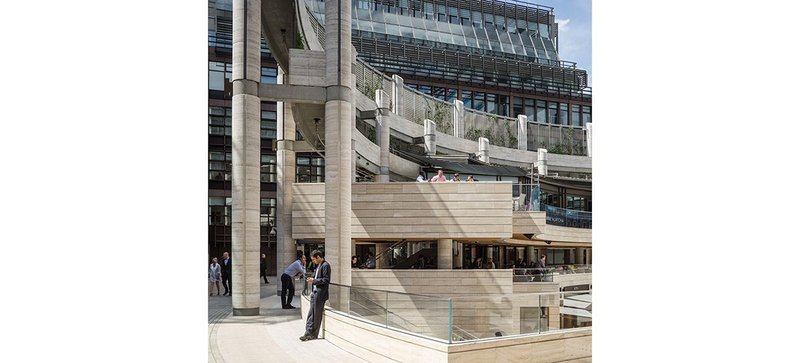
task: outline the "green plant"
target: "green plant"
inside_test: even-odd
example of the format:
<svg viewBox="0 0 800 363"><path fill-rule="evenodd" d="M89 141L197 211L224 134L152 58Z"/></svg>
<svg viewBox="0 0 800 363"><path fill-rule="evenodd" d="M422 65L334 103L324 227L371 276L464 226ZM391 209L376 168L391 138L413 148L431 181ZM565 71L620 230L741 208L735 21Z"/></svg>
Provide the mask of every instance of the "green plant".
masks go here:
<svg viewBox="0 0 800 363"><path fill-rule="evenodd" d="M436 123L436 127L437 131L450 134L452 131L452 120L448 119L449 112L450 105L443 102L426 102L426 117Z"/></svg>
<svg viewBox="0 0 800 363"><path fill-rule="evenodd" d="M506 123L506 131L507 137L509 141L509 145L506 145L510 148L517 148L518 138L514 135L514 131L510 123Z"/></svg>
<svg viewBox="0 0 800 363"><path fill-rule="evenodd" d="M465 133L464 138L474 141L478 142L478 138L482 136L481 131L480 129L476 129L472 127L470 127Z"/></svg>
<svg viewBox="0 0 800 363"><path fill-rule="evenodd" d="M305 46L306 42L302 33L297 33L296 42L296 48L299 49L303 49L307 48Z"/></svg>

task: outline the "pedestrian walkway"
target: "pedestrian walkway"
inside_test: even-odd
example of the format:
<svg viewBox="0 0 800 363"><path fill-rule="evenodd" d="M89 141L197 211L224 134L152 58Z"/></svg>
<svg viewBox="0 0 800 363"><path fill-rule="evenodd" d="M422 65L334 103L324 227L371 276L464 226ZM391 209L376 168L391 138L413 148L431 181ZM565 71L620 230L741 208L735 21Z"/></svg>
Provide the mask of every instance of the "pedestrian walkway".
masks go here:
<svg viewBox="0 0 800 363"><path fill-rule="evenodd" d="M278 287L280 279L269 275L270 284L265 284L261 281L260 316L233 316L231 297L219 295L208 296L208 327L209 331L208 362L213 363L276 362L306 362L310 360L330 362L367 362L343 350L323 339L319 339L303 342L298 339L304 333L305 317L301 317L300 308L300 294L302 287L296 290L296 295L292 303L297 309L287 310L281 308L280 295Z"/></svg>

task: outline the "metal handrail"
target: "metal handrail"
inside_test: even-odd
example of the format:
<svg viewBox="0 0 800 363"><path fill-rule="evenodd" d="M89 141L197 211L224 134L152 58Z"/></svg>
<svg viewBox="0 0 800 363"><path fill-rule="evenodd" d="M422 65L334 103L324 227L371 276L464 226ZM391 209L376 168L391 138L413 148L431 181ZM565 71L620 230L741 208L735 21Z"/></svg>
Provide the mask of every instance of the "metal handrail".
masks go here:
<svg viewBox="0 0 800 363"><path fill-rule="evenodd" d="M317 34L317 38L322 42L324 42L324 26L321 25L308 6L306 4L306 8L310 15L309 18L311 19L312 25L316 33L318 27L321 31ZM356 61L365 67L382 76L383 80L392 81L391 77L376 69L367 62L357 56ZM404 84L403 89L423 96L433 101L445 103L450 105L450 103L421 92ZM478 114L482 114L490 117L505 118L511 120L515 120L514 118L490 113L470 108L465 108L465 112L472 112ZM580 126L563 125L544 123L540 125L578 128L580 129ZM365 95L371 98L375 95ZM323 37L321 39L319 33L321 33ZM590 90L592 87L586 87Z"/></svg>

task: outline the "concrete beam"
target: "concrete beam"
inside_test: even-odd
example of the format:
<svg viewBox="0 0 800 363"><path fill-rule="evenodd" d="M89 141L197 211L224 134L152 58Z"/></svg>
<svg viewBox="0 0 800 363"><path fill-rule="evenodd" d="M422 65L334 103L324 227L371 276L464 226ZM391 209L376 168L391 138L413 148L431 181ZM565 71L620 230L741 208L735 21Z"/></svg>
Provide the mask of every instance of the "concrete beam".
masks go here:
<svg viewBox="0 0 800 363"><path fill-rule="evenodd" d="M327 98L325 87L289 85L285 84L260 84L258 88L258 96L263 101L280 101L292 103L300 103L325 104Z"/></svg>

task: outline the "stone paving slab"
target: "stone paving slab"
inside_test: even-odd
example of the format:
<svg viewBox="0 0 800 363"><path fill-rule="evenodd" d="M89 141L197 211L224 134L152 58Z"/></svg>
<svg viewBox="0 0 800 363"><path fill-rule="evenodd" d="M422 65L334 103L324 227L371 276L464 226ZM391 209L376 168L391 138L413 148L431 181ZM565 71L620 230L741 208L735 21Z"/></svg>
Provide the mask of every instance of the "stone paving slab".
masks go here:
<svg viewBox="0 0 800 363"><path fill-rule="evenodd" d="M306 362L310 360L330 362L367 362L322 339L302 342L298 339L304 332L305 318L300 316L300 292L302 288L297 290L292 304L299 308L292 310L281 309L280 296L275 283L279 279L269 276L270 284L261 284L260 316L232 316L231 297L219 295L209 296L208 301L209 334L208 361L213 363L286 362Z"/></svg>

